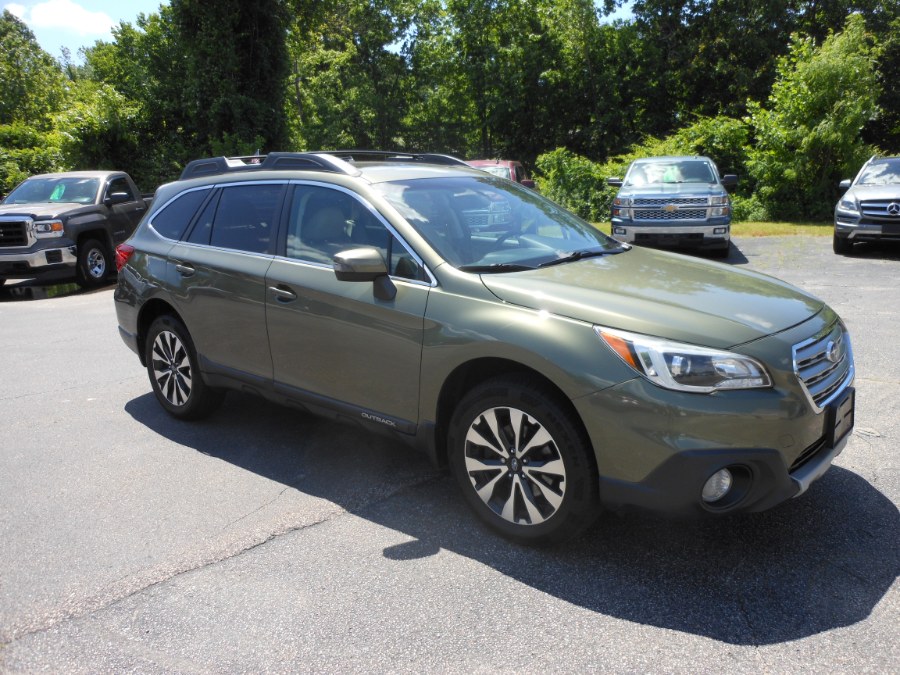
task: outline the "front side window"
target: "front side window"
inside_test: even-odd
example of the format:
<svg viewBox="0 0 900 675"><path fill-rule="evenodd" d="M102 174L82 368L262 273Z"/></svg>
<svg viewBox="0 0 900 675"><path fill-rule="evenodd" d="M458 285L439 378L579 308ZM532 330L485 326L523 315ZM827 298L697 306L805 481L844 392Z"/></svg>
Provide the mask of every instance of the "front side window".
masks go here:
<svg viewBox="0 0 900 675"><path fill-rule="evenodd" d="M133 192L130 187L127 180L123 177L118 177L109 182L106 192L106 198L115 193L123 193L128 195L131 201L136 201L137 197Z"/></svg>
<svg viewBox="0 0 900 675"><path fill-rule="evenodd" d="M255 253L269 253L274 240L278 212L284 187L282 184L254 184L248 185L227 186L222 189L212 226L209 243L213 246Z"/></svg>
<svg viewBox="0 0 900 675"><path fill-rule="evenodd" d="M606 236L591 225L534 192L517 184L489 177L464 177L419 179L381 183L373 185L446 261L465 271L482 272L499 272L548 265L582 256L624 251L620 243Z"/></svg>
<svg viewBox="0 0 900 675"><path fill-rule="evenodd" d="M424 270L414 257L374 213L358 199L342 191L320 186L299 185L293 187L285 250L286 256L300 260L331 265L335 254L348 249L363 247L374 247L380 251L392 276L427 281Z"/></svg>

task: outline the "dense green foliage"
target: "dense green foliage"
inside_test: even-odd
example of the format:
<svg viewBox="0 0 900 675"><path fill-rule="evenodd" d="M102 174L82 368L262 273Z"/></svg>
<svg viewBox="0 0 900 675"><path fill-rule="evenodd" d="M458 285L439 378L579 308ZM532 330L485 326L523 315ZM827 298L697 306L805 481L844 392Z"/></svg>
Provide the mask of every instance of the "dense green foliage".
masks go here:
<svg viewBox="0 0 900 675"><path fill-rule="evenodd" d="M836 195L836 181L853 173L867 153L900 151L900 93L893 84L900 75L900 0L634 0L630 18L612 23L604 19L622 0L172 0L155 13L118 25L111 40L86 48L77 64L65 54L60 63L40 49L28 28L6 10L0 19L0 193L29 173L64 168L118 167L132 172L145 190L176 176L185 162L200 155L348 147L418 149L463 155L519 158L535 170L544 192L593 219L606 218L612 193L605 178L622 174L631 158L655 154L708 154L727 172L741 175L734 208L740 217L817 218L828 214Z"/></svg>

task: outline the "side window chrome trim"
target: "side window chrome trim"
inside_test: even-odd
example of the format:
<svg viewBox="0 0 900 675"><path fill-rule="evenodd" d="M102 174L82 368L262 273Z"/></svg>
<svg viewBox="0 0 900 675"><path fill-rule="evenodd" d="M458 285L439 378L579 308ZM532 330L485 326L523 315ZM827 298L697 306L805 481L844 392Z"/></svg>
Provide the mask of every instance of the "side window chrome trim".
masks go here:
<svg viewBox="0 0 900 675"><path fill-rule="evenodd" d="M416 280L389 274L391 280L398 280L428 286L433 288L438 286L437 280L422 259L394 228L371 203L362 196L344 186L316 181L295 179L289 181L291 186L298 185L321 187L339 191L354 199L370 212L387 230L425 272L428 277L429 281ZM304 261L284 256L276 256L277 259L306 264L311 266L332 269L331 266L311 261Z"/></svg>

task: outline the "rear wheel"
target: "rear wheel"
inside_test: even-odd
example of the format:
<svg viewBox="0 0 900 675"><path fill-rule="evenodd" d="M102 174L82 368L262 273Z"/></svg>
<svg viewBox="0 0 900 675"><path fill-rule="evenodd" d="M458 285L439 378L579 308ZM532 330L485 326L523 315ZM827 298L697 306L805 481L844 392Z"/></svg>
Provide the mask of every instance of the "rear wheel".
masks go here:
<svg viewBox="0 0 900 675"><path fill-rule="evenodd" d="M90 288L98 286L105 282L110 272L110 255L105 245L94 239L87 239L77 245L76 282L84 288Z"/></svg>
<svg viewBox="0 0 900 675"><path fill-rule="evenodd" d="M833 236L833 250L835 254L843 255L847 255L851 254L854 246L854 243L848 238L840 237L835 233Z"/></svg>
<svg viewBox="0 0 900 675"><path fill-rule="evenodd" d="M188 331L180 321L171 315L164 315L157 318L150 327L145 345L145 357L151 385L158 401L171 415L183 419L197 419L208 416L221 404L224 395L222 391L209 387L203 380L198 368L196 352Z"/></svg>
<svg viewBox="0 0 900 675"><path fill-rule="evenodd" d="M599 512L597 472L591 447L580 424L550 389L530 383L527 378L514 376L494 379L477 386L462 399L451 420L449 458L455 477L468 503L485 523L508 538L524 543L557 543L574 537L591 524Z"/></svg>

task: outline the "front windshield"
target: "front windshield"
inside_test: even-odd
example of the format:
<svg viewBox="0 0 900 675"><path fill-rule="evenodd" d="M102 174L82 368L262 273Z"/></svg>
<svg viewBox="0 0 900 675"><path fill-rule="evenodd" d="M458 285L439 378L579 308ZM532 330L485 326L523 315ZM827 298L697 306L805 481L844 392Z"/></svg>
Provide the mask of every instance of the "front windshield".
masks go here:
<svg viewBox="0 0 900 675"><path fill-rule="evenodd" d="M95 178L73 177L53 177L39 178L35 177L26 180L8 195L5 204L66 203L72 203L93 204L99 188L99 179Z"/></svg>
<svg viewBox="0 0 900 675"><path fill-rule="evenodd" d="M675 183L712 183L716 182L712 168L708 162L701 160L673 160L669 161L639 162L632 165L625 178L624 185L638 187L648 185Z"/></svg>
<svg viewBox="0 0 900 675"><path fill-rule="evenodd" d="M450 264L466 271L481 272L498 272L532 268L574 258L624 250L622 244L608 237L589 224L527 188L491 177L463 177L418 179L373 185L429 243Z"/></svg>
<svg viewBox="0 0 900 675"><path fill-rule="evenodd" d="M900 184L900 159L895 159L873 163L866 167L856 184L869 185L893 185Z"/></svg>

